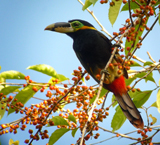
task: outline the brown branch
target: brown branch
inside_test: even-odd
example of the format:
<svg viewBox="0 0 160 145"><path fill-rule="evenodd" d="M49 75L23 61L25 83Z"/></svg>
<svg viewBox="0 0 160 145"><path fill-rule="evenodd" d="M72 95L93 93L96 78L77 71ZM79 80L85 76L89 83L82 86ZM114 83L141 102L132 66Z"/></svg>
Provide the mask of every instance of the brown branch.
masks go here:
<svg viewBox="0 0 160 145"><path fill-rule="evenodd" d="M131 14L131 13L130 0L128 0L129 13L130 18L131 22L131 26L134 26L133 20Z"/></svg>

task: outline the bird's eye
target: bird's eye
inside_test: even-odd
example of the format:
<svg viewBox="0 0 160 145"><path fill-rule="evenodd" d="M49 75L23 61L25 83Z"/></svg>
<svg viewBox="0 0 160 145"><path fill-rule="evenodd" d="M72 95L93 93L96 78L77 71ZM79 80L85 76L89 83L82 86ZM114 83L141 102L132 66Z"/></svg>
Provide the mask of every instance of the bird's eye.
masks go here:
<svg viewBox="0 0 160 145"><path fill-rule="evenodd" d="M80 26L79 25L79 23L75 22L73 25L76 27Z"/></svg>

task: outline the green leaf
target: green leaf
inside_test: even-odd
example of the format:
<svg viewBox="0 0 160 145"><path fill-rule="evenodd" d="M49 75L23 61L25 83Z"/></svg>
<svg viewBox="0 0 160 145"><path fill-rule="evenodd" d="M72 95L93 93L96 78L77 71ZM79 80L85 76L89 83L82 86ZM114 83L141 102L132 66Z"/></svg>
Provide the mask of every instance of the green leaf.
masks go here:
<svg viewBox="0 0 160 145"><path fill-rule="evenodd" d="M122 0L117 1L113 0L111 1L115 2L115 5L114 6L110 6L108 16L109 14L109 18L110 22L112 25L112 27L115 22L118 16L119 12L122 2Z"/></svg>
<svg viewBox="0 0 160 145"><path fill-rule="evenodd" d="M6 99L2 99L0 102L2 103L0 103L0 121L2 119L6 111L6 103L1 104L3 103L2 102L4 102L9 98L4 98ZM5 109L1 109L3 106L4 108Z"/></svg>
<svg viewBox="0 0 160 145"><path fill-rule="evenodd" d="M156 101L159 113L160 113L160 90L159 88L157 95L157 100Z"/></svg>
<svg viewBox="0 0 160 145"><path fill-rule="evenodd" d="M150 113L149 117L152 119L152 123L155 124L157 122L157 118L152 116Z"/></svg>
<svg viewBox="0 0 160 145"><path fill-rule="evenodd" d="M109 91L105 89L103 89L105 88L102 88L99 98L101 98ZM96 92L96 95L91 99L90 100L90 104L92 104L95 100L96 99L98 90L94 91Z"/></svg>
<svg viewBox="0 0 160 145"><path fill-rule="evenodd" d="M68 122L62 117L60 116L56 116L51 119L54 123L54 126L61 125L65 125L69 126Z"/></svg>
<svg viewBox="0 0 160 145"><path fill-rule="evenodd" d="M76 123L76 119L73 115L69 115L68 117L68 121L69 120L75 123L76 125L77 121Z"/></svg>
<svg viewBox="0 0 160 145"><path fill-rule="evenodd" d="M1 71L1 67L0 65L0 69Z"/></svg>
<svg viewBox="0 0 160 145"><path fill-rule="evenodd" d="M133 96L133 101L136 107L139 108L148 100L151 95L152 91L153 90L147 90L149 91L145 91L139 92L137 90L137 93L133 94L132 98Z"/></svg>
<svg viewBox="0 0 160 145"><path fill-rule="evenodd" d="M25 75L20 72L12 70L8 71L5 71L0 74L0 78L9 79L24 79Z"/></svg>
<svg viewBox="0 0 160 145"><path fill-rule="evenodd" d="M131 67L141 67L141 65L135 61L134 60L130 60L134 62L132 65L131 63Z"/></svg>
<svg viewBox="0 0 160 145"><path fill-rule="evenodd" d="M48 65L44 64L41 64L37 65L30 66L26 69L31 69L42 73L50 76L58 78L57 77L57 73L54 69L54 68Z"/></svg>
<svg viewBox="0 0 160 145"><path fill-rule="evenodd" d="M144 78L147 83L148 80L154 82L155 84L155 81L153 77L152 78L153 74L154 73L150 73L147 77ZM136 73L135 77L141 78L145 76L147 73L146 72L142 72L137 74Z"/></svg>
<svg viewBox="0 0 160 145"><path fill-rule="evenodd" d="M143 31L138 31L139 25L141 24L139 24L135 26L135 33L137 30L138 33L136 38L134 47L132 48L130 52L132 53L135 48L136 48L136 44L139 42L139 38L137 37L139 37L143 34L144 30L144 27L142 27L143 29ZM129 41L131 42L127 41L127 40L126 38L125 47L125 48L129 47L131 47L133 43L133 41ZM127 56L128 51L125 49L125 53ZM148 19L147 20L145 24L147 23Z"/></svg>
<svg viewBox="0 0 160 145"><path fill-rule="evenodd" d="M133 78L125 79L126 86L128 86L136 79L135 75Z"/></svg>
<svg viewBox="0 0 160 145"><path fill-rule="evenodd" d="M152 63L154 62L146 61L143 66L154 64Z"/></svg>
<svg viewBox="0 0 160 145"><path fill-rule="evenodd" d="M83 11L89 7L89 6L93 4L93 7L98 0L86 0L85 3L82 8Z"/></svg>
<svg viewBox="0 0 160 145"><path fill-rule="evenodd" d="M67 132L71 129L64 128L60 128L60 129L55 130L51 135L49 139L49 145L53 145L57 140ZM65 144L65 143L64 142L64 144Z"/></svg>
<svg viewBox="0 0 160 145"><path fill-rule="evenodd" d="M158 107L156 102L155 102L150 106L152 107L156 107L157 108Z"/></svg>
<svg viewBox="0 0 160 145"><path fill-rule="evenodd" d="M3 89L1 89L0 93L3 93L3 95L7 95L14 92L16 90L22 87L20 86L8 86L4 87Z"/></svg>
<svg viewBox="0 0 160 145"><path fill-rule="evenodd" d="M15 97L14 99L17 99L17 102L22 102L20 103L25 104L32 96L33 98L33 95L37 92L35 92L32 90L33 86L29 86L31 85L27 86L20 91ZM16 110L14 109L9 108L8 113L8 115L14 112ZM38 90L42 87L36 86L35 86ZM13 106L16 102L12 101Z"/></svg>
<svg viewBox="0 0 160 145"><path fill-rule="evenodd" d="M11 138L9 141L9 145L19 145L19 141L17 140L18 141L13 141Z"/></svg>
<svg viewBox="0 0 160 145"><path fill-rule="evenodd" d="M118 104L117 100L114 104L113 101L116 99L114 93L112 96L112 104L113 102L112 107L114 107Z"/></svg>
<svg viewBox="0 0 160 145"><path fill-rule="evenodd" d="M72 130L72 135L74 138L76 131L77 133L78 128L74 128L76 129Z"/></svg>
<svg viewBox="0 0 160 145"><path fill-rule="evenodd" d="M140 7L134 2L130 1L130 9L133 10L131 9L136 9ZM122 7L121 11L128 11L129 10L128 3L128 2Z"/></svg>
<svg viewBox="0 0 160 145"><path fill-rule="evenodd" d="M150 81L154 82L155 83L156 83L153 77L153 73L151 72L145 79L144 77L145 81L145 82Z"/></svg>
<svg viewBox="0 0 160 145"><path fill-rule="evenodd" d="M120 129L120 128L124 123L126 119L126 116L125 118L124 114L121 109L120 106L117 106L116 111L113 117L111 124L111 126L113 130L111 131L114 131Z"/></svg>
<svg viewBox="0 0 160 145"><path fill-rule="evenodd" d="M68 80L70 79L61 74L57 74L57 79L62 82L63 81Z"/></svg>

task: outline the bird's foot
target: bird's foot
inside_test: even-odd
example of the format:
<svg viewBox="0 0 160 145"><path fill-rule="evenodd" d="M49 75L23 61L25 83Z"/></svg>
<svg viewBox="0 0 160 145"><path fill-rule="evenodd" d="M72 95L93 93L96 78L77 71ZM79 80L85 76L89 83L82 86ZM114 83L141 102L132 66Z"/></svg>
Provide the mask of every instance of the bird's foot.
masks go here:
<svg viewBox="0 0 160 145"><path fill-rule="evenodd" d="M112 48L116 47L120 48L119 47L121 48L121 45L119 44L114 44L113 43Z"/></svg>
<svg viewBox="0 0 160 145"><path fill-rule="evenodd" d="M106 76L109 76L111 74L107 71L109 70L103 69L102 69L100 73L102 76L103 72Z"/></svg>

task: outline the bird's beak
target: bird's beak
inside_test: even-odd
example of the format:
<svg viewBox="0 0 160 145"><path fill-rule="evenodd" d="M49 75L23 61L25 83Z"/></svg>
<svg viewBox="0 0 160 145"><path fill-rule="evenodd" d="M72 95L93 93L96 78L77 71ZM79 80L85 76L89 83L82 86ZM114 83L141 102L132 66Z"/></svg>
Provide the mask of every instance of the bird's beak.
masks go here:
<svg viewBox="0 0 160 145"><path fill-rule="evenodd" d="M55 23L47 26L44 30L48 30L62 33L67 33L74 32L74 30L70 24L71 23L61 22L57 22L59 23Z"/></svg>

